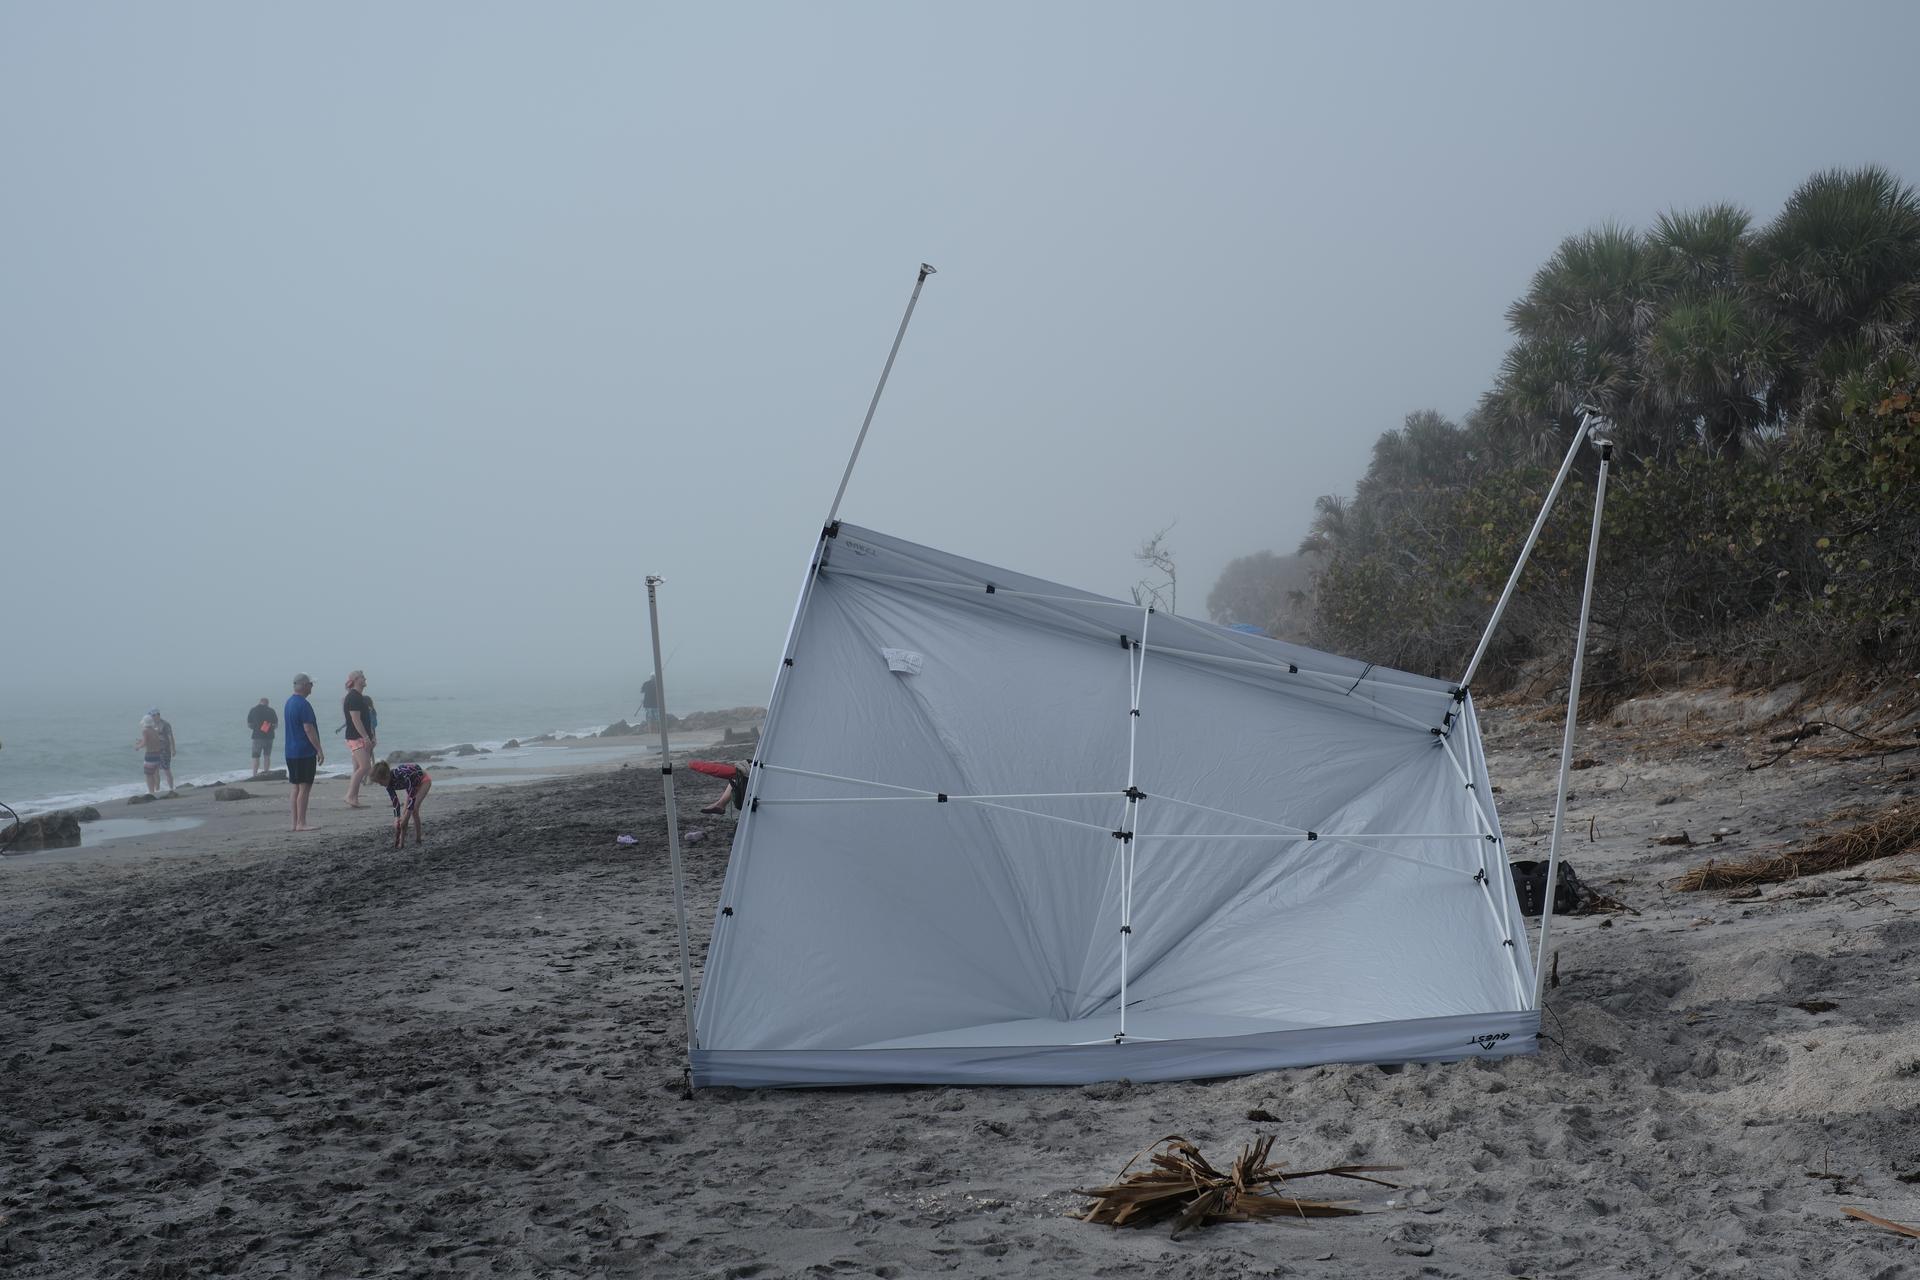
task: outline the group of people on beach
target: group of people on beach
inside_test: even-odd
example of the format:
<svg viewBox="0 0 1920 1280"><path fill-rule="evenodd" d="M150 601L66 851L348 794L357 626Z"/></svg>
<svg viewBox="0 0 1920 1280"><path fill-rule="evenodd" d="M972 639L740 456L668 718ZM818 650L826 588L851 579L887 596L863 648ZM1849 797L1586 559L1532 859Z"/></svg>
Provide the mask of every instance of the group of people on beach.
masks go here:
<svg viewBox="0 0 1920 1280"><path fill-rule="evenodd" d="M417 843L424 841L420 810L432 786L432 776L416 764L375 761L378 716L372 699L366 695L367 679L362 669L348 673L342 705L343 723L337 732L344 732L352 764L345 802L352 809L368 808L360 799L362 787L369 780L387 790L394 814L394 848L401 847L410 823ZM293 831L315 830L308 820L310 793L326 754L310 696L314 682L305 672L296 674L282 712L277 712L265 696L247 710L245 721L250 735L251 767L255 778L267 772L273 760L273 740L284 718L286 776L292 788L291 811ZM178 750L173 727L155 706L141 720L135 746L141 750L148 794L158 796L161 776L165 778L167 795L176 793L170 764Z"/></svg>
<svg viewBox="0 0 1920 1280"><path fill-rule="evenodd" d="M432 785L432 776L416 764L375 761L378 717L372 699L366 695L367 676L358 668L346 676L342 708L344 732L352 764L345 801L348 809L368 808L360 800L361 788L369 780L386 789L394 815L394 848L402 847L410 823L417 844L424 842L421 809ZM285 756L288 780L292 787L292 830L300 831L317 829L307 822L310 796L317 770L325 758L316 716L309 698L314 682L305 672L293 678L293 692L285 704L283 716L286 727ZM272 709L264 699L248 713L248 722L255 736L256 761L265 757L258 748L264 722L267 753L271 751Z"/></svg>

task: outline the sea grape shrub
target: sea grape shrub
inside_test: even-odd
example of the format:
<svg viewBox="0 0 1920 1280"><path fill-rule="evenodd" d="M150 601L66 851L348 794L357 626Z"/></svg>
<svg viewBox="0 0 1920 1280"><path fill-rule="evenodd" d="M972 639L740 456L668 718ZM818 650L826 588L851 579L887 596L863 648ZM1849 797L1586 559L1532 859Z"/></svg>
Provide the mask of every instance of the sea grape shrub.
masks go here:
<svg viewBox="0 0 1920 1280"><path fill-rule="evenodd" d="M1882 362L1816 430L1773 434L1735 455L1704 445L1655 460L1624 453L1610 479L1588 652L1628 686L1677 661L1711 655L1739 674L1769 679L1835 668L1860 669L1920 659L1920 381L1910 361L1898 356ZM1473 649L1553 476L1536 462L1490 466L1453 484L1425 483L1386 494L1379 489L1343 510L1337 537L1320 542L1327 557L1316 582L1313 641L1323 647L1446 678L1456 677ZM1546 524L1486 668L1495 678L1535 659L1570 659L1584 572L1595 468L1585 459Z"/></svg>

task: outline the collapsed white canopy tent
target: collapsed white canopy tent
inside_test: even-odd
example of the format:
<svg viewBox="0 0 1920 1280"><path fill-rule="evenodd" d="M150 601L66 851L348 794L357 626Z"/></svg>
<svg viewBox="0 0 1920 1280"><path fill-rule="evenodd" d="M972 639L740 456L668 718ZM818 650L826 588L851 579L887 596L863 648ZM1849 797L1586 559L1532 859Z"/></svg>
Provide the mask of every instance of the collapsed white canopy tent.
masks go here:
<svg viewBox="0 0 1920 1280"><path fill-rule="evenodd" d="M1042 1083L1189 1078L1330 1061L1427 1061L1531 1051L1538 1027L1524 933L1490 796L1471 698L1447 684L1145 609L841 524L824 537L798 612L732 852L696 1012L693 1083L756 1086L877 1082Z"/></svg>
<svg viewBox="0 0 1920 1280"><path fill-rule="evenodd" d="M1322 1063L1437 1061L1534 1051L1544 991L1511 879L1469 688L1555 499L1598 418L1585 414L1475 654L1455 686L1062 586L839 522L837 512L930 267L923 265L806 573L748 785L687 1042L692 1085L774 1086L904 1083L1042 1084L1195 1078ZM1610 446L1596 438L1601 457L1544 897L1553 898ZM692 990L671 765L663 768L684 994ZM656 683L666 706L653 577L648 578Z"/></svg>

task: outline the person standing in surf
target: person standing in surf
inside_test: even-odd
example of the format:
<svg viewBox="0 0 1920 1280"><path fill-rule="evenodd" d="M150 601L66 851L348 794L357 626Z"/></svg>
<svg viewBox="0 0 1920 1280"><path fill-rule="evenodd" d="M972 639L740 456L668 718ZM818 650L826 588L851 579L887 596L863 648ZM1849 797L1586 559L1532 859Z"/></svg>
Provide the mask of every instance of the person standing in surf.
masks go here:
<svg viewBox="0 0 1920 1280"><path fill-rule="evenodd" d="M269 698L263 697L247 713L246 722L250 730L252 771L256 776L269 769L272 756L273 740L279 721L278 713L271 707Z"/></svg>

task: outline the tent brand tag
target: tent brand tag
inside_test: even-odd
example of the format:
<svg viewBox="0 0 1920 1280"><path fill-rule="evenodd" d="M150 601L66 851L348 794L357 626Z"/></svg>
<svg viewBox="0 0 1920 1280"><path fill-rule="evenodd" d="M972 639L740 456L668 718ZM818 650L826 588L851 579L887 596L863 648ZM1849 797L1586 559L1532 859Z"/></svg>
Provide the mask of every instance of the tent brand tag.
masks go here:
<svg viewBox="0 0 1920 1280"><path fill-rule="evenodd" d="M1503 1033L1481 1034L1472 1038L1472 1042L1477 1044L1481 1049L1489 1051L1497 1045L1509 1038L1509 1033Z"/></svg>
<svg viewBox="0 0 1920 1280"><path fill-rule="evenodd" d="M872 545L850 538L841 540L841 545L845 547L853 554L858 556L869 557L876 555L877 551Z"/></svg>
<svg viewBox="0 0 1920 1280"><path fill-rule="evenodd" d="M917 675L922 671L924 660L923 655L917 652L894 648L883 648L882 653L886 660L890 671L910 675Z"/></svg>

